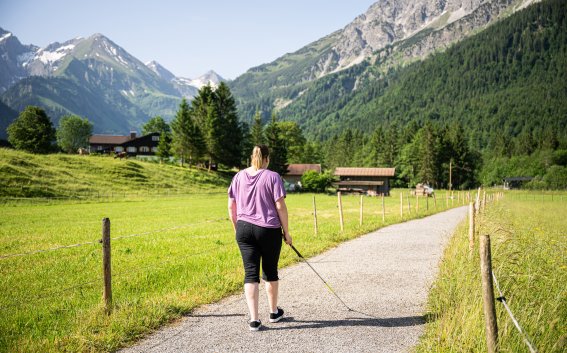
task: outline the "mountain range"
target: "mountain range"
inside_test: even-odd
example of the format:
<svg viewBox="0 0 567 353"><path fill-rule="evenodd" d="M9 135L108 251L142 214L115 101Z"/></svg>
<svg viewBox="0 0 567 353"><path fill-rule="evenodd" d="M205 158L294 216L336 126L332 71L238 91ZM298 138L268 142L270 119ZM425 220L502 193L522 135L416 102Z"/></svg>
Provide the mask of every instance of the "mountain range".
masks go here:
<svg viewBox="0 0 567 353"><path fill-rule="evenodd" d="M423 59L483 30L493 23L537 1L528 0L380 0L345 27L292 53L286 54L273 62L252 68L229 84L239 106L240 119L249 122L256 111L261 111L266 119L273 110L308 127L308 136L321 138L326 136L318 132L317 124L331 124L316 111L310 110L309 100L325 98L325 86L339 80L343 96L349 96L383 78L393 68L402 67ZM203 84L220 82L222 78L212 71L194 80L178 77L154 61L144 64L108 38L100 34L53 43L44 48L23 44L11 33L0 29L0 111L7 111L6 118L0 117L0 138L5 136L5 130L14 112L18 112L28 105L41 105L56 124L61 115L74 114L86 117L93 122L95 133L121 133L138 128L152 116L159 115L168 120L172 118L182 97L193 97Z"/></svg>
<svg viewBox="0 0 567 353"><path fill-rule="evenodd" d="M171 118L175 113L182 97L192 98L203 85L209 84L214 86L225 80L212 70L197 79L178 78L155 61L144 64L108 38L101 34L95 34L87 38L78 37L62 43L56 42L42 48L32 45L24 45L10 32L0 29L0 90L2 102L14 111L20 111L28 105L38 105L43 107L56 124L61 115L72 114L87 117L94 125L94 131L98 133L124 133L131 130L136 130L152 116L160 115L167 119ZM5 129L10 120L2 118L0 127L4 133L0 137L5 136Z"/></svg>
<svg viewBox="0 0 567 353"><path fill-rule="evenodd" d="M324 77L341 74L350 69L349 79L345 86L345 91L354 91L366 82L381 78L390 68L402 66L425 58L432 53L442 51L461 40L480 32L493 23L518 11L537 1L528 0L378 0L368 10L342 29L318 40L293 53L286 54L272 62L252 68L229 84L238 100L241 116L245 119L251 119L257 110L261 112L266 120L273 110L281 110L295 103L318 82ZM303 116L305 120L311 116Z"/></svg>

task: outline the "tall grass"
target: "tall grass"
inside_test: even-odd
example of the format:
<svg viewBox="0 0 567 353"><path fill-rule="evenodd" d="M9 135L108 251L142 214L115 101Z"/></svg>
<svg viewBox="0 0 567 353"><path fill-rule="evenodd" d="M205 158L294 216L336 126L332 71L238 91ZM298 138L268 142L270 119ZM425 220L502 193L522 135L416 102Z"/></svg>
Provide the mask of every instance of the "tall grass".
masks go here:
<svg viewBox="0 0 567 353"><path fill-rule="evenodd" d="M243 271L232 228L227 218L226 194L195 195L179 197L140 197L135 199L100 202L96 199L79 203L60 201L47 204L0 204L0 255L25 253L77 243L93 243L77 247L0 259L0 351L33 351L50 352L73 351L111 351L123 346L165 323L181 316L199 305L216 301L227 295L241 290ZM344 196L345 231L340 231L336 196L316 195L319 235L313 236L312 194L289 195L287 201L290 214L290 226L294 242L305 256L311 256L337 244L385 225L400 222L398 193L406 190L396 190L386 201L386 222L382 221L380 198L364 198L364 225L359 225L359 197ZM102 303L102 251L99 243L103 216L111 219L112 244L113 310L111 315L105 315ZM418 214L414 208L410 217L405 209L404 219L422 217L445 209L445 203L439 201L437 210L430 199L430 208L426 213L424 201ZM297 260L292 252L284 249L280 264L286 266Z"/></svg>
<svg viewBox="0 0 567 353"><path fill-rule="evenodd" d="M439 275L429 295L428 308L432 320L427 326L426 332L417 348L416 352L486 352L486 343L483 312L478 247L478 233L491 235L493 269L508 304L522 327L527 332L538 352L564 352L567 348L567 235L567 196L556 193L552 202L550 194L524 193L508 193L505 199L499 203L489 205L487 212L481 215L474 252L469 255L467 230L468 224L463 224L452 239L445 252ZM500 352L530 352L502 305L496 302Z"/></svg>

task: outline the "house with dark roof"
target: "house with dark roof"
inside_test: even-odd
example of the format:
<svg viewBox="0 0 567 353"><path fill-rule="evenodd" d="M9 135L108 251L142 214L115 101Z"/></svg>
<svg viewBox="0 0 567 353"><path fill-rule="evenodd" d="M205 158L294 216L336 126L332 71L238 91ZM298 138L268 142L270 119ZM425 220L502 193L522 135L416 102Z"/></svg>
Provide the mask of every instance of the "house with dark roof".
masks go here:
<svg viewBox="0 0 567 353"><path fill-rule="evenodd" d="M136 156L141 155L152 156L156 154L160 136L159 132L151 133L143 136L137 137L135 132L131 132L129 136L109 135L92 135L89 140L90 150L91 153L101 153L105 154L125 152L130 156Z"/></svg>
<svg viewBox="0 0 567 353"><path fill-rule="evenodd" d="M97 153L106 154L115 152L115 147L136 137L136 133L132 132L129 136L113 135L92 135L89 139L89 153Z"/></svg>
<svg viewBox="0 0 567 353"><path fill-rule="evenodd" d="M283 176L285 181L291 184L297 184L301 180L301 176L307 171L312 170L318 173L321 173L321 164L289 164L287 171Z"/></svg>
<svg viewBox="0 0 567 353"><path fill-rule="evenodd" d="M340 179L333 183L337 190L343 192L348 192L365 193L369 195L379 195L383 194L389 197L390 191L390 178L394 177L395 173L395 168L363 168L337 167L335 170L334 175Z"/></svg>

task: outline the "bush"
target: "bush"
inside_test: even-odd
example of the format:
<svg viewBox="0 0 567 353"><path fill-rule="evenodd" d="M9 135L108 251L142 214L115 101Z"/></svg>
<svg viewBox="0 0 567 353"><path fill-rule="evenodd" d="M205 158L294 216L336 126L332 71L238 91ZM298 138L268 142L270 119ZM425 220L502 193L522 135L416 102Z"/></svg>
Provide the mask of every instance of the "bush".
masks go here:
<svg viewBox="0 0 567 353"><path fill-rule="evenodd" d="M312 170L308 170L301 176L302 189L306 191L317 192L324 192L327 187L331 185L333 178L330 174L326 173L321 174L316 172Z"/></svg>
<svg viewBox="0 0 567 353"><path fill-rule="evenodd" d="M52 149L52 143L55 139L55 130L51 121L43 109L33 106L27 106L19 116L7 129L8 136L8 140L16 149L34 153L49 153Z"/></svg>

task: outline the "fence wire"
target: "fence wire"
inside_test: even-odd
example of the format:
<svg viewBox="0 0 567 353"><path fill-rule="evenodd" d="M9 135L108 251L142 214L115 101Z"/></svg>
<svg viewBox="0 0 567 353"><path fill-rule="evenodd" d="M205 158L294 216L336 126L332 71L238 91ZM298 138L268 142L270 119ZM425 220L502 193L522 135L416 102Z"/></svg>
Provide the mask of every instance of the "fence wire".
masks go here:
<svg viewBox="0 0 567 353"><path fill-rule="evenodd" d="M0 260L3 260L9 258L24 256L32 255L40 253L53 251L57 250L70 248L82 246L86 245L97 244L100 242L98 241L94 241L90 242L87 242L68 245L51 248L38 250L27 252L14 254L0 255Z"/></svg>
<svg viewBox="0 0 567 353"><path fill-rule="evenodd" d="M150 231L111 238L111 240L115 240L135 237L173 230L181 229L185 228L204 224L217 222L223 220L227 220L226 216L220 218L214 219L201 222L185 224L167 228L163 228ZM55 251L58 250L83 246L86 245L98 244L102 242L101 240L94 241L74 244L55 247L51 248L43 249L20 253L12 254L0 255L0 260L4 260L10 258L16 257L27 256L45 252Z"/></svg>
<svg viewBox="0 0 567 353"><path fill-rule="evenodd" d="M502 303L509 315L512 321L517 329L521 335L524 341L528 347L531 353L537 353L537 351L534 347L529 338L527 334L521 327L519 323L513 314L511 310L507 304L506 299L501 290L496 276L491 270L493 279L500 296L496 299Z"/></svg>

